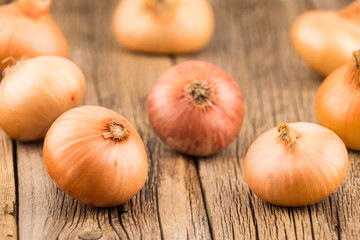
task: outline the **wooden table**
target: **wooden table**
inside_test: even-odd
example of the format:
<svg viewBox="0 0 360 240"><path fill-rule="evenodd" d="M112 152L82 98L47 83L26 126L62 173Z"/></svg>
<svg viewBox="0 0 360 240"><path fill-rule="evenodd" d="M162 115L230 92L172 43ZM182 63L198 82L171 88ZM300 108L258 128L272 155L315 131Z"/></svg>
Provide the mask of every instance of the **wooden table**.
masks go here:
<svg viewBox="0 0 360 240"><path fill-rule="evenodd" d="M126 51L117 44L111 30L111 17L118 0L54 0L51 11L55 20L66 36L70 46L70 59L80 66L86 75L87 87L84 104L101 105L119 112L135 125L144 141L149 158L149 174L147 182L139 194L123 205L112 208L96 208L84 205L63 193L49 178L42 162L42 141L27 143L16 142L0 132L0 239L174 239L360 239L360 153L349 150L350 164L346 179L339 189L326 199L314 205L295 208L277 207L262 201L250 191L243 177L243 160L249 145L264 131L282 122L302 121L315 122L314 101L317 90L323 79L307 67L294 51L289 41L289 28L296 17L307 9L338 9L347 5L350 0L212 0L216 18L216 29L214 37L205 50L190 55L168 56L148 55ZM207 158L192 158L173 151L164 145L153 132L146 114L146 99L148 91L156 79L172 65L191 59L205 60L216 64L231 74L241 87L244 97L246 110L244 124L238 137L231 145L217 155Z"/></svg>

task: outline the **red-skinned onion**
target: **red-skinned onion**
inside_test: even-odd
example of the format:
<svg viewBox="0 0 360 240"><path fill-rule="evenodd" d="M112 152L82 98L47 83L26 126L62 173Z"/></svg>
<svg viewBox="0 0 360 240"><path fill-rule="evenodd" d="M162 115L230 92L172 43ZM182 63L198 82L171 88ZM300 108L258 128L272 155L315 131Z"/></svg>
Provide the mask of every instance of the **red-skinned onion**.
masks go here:
<svg viewBox="0 0 360 240"><path fill-rule="evenodd" d="M189 61L170 68L160 77L149 92L147 102L149 120L155 132L165 144L178 151L187 154L197 156L208 156L216 153L223 149L235 139L239 132L243 121L244 111L243 99L241 91L237 84L230 75L220 68L210 63L199 61Z"/></svg>

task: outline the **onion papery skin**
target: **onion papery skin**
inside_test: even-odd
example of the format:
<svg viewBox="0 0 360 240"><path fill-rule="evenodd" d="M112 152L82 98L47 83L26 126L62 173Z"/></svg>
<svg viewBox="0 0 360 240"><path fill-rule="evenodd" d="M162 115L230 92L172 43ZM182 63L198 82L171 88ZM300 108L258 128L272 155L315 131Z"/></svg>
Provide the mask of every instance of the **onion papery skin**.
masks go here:
<svg viewBox="0 0 360 240"><path fill-rule="evenodd" d="M36 4L36 2L42 2L39 0L19 0L6 5L0 6L0 70L5 69L11 61L3 63L1 62L8 57L18 59L24 56L27 57L31 57L43 55L55 55L63 57L68 57L68 45L65 37L56 24L50 15L47 7Z"/></svg>
<svg viewBox="0 0 360 240"><path fill-rule="evenodd" d="M213 34L215 22L212 8L206 0L164 0L171 2L169 7L158 11L149 6L150 0L121 0L114 13L113 20L113 30L116 38L121 45L126 48L131 50L150 53L161 54L166 54L185 53L197 51L205 47L210 40Z"/></svg>
<svg viewBox="0 0 360 240"><path fill-rule="evenodd" d="M0 127L12 138L22 141L31 141L40 139L44 137L48 129L58 116L69 109L79 106L84 96L86 85L85 78L79 67L69 60L61 57L53 56L40 56L29 59L21 60L7 70L0 84Z"/></svg>
<svg viewBox="0 0 360 240"><path fill-rule="evenodd" d="M334 70L344 65L349 61L349 57L353 51L360 48L360 1L355 1L346 8L339 11L308 11L296 19L291 28L291 39L293 46L296 51L307 63L310 67L321 75L326 76Z"/></svg>
<svg viewBox="0 0 360 240"><path fill-rule="evenodd" d="M49 175L54 181L64 192L83 203L98 207L108 207L118 205L127 201L137 194L144 185L147 178L148 166L147 157L144 145L139 135L134 127L123 117L119 114L109 109L97 106L83 106L69 110L59 117L50 128L45 138L43 152L45 166ZM127 139L119 140L110 138L106 140L103 135L106 131L106 124L113 120L121 123L127 128L129 135Z"/></svg>
<svg viewBox="0 0 360 240"><path fill-rule="evenodd" d="M149 92L147 102L148 114L151 125L155 132L166 145L182 153L194 156L207 156L212 155L222 150L235 139L239 132L243 121L244 113L243 97L240 89L236 82L224 71L218 67L210 63L199 61L189 61L177 65L171 68L160 77ZM213 95L210 106L204 107L193 105L186 97L186 87L196 82L203 82L210 85Z"/></svg>
<svg viewBox="0 0 360 240"><path fill-rule="evenodd" d="M316 95L315 108L316 117L320 125L327 127L333 131L342 139L346 146L353 149L360 150L360 70L354 70L353 62L350 63L336 70L327 77L321 85ZM349 79L352 71L357 71L358 78L357 83Z"/></svg>
<svg viewBox="0 0 360 240"><path fill-rule="evenodd" d="M301 136L291 145L279 138L279 134L276 127L269 130L258 137L251 145L245 157L244 164L244 177L252 192L265 201L276 205L293 207L307 205L315 203L327 197L337 189L345 178L348 166L348 154L345 146L339 137L331 131L317 124L302 122L297 122L288 124L292 129L298 132Z"/></svg>

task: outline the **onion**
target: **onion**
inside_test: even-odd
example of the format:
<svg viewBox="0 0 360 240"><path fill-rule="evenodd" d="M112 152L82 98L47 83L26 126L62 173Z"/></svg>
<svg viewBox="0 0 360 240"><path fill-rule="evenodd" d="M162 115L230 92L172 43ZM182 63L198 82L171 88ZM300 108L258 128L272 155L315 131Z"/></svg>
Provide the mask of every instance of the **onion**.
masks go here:
<svg viewBox="0 0 360 240"><path fill-rule="evenodd" d="M12 138L23 141L33 141L44 137L48 129L58 116L67 110L74 107L79 106L83 98L85 90L85 79L81 70L73 63L67 59L55 56L42 56L29 59L21 60L15 63L12 67L8 67L2 80L0 86L0 127Z"/></svg>
<svg viewBox="0 0 360 240"><path fill-rule="evenodd" d="M312 68L319 73L325 76L337 68L345 64L349 61L349 57L353 51L360 48L360 1L355 1L344 9L337 11L309 11L300 16L294 23L291 28L291 39L294 47L297 52L309 65Z"/></svg>
<svg viewBox="0 0 360 240"><path fill-rule="evenodd" d="M245 157L244 164L244 177L250 188L257 196L266 201L276 205L287 206L299 206L313 204L327 197L337 189L345 178L348 166L348 154L345 145L337 135L330 130L316 124L303 122L295 122L297 123L281 124L276 128L273 128L267 131L257 138L250 147Z"/></svg>
<svg viewBox="0 0 360 240"><path fill-rule="evenodd" d="M196 156L206 156L214 154L223 149L234 140L240 130L243 120L244 110L242 94L236 82L224 71L218 67L209 63L198 61L190 61L174 66L164 73L153 86L148 95L147 103L149 120L155 132L167 145L176 150L183 153Z"/></svg>
<svg viewBox="0 0 360 240"><path fill-rule="evenodd" d="M202 49L209 41L213 33L214 27L214 17L212 9L207 0L121 0L114 13L113 20L113 29L116 37L120 44L126 48L137 51L166 54L167 53L183 53L196 51Z"/></svg>
<svg viewBox="0 0 360 240"><path fill-rule="evenodd" d="M45 166L49 175L59 187L66 193L83 203L99 207L108 207L118 205L127 201L140 191L146 181L148 168L147 156L144 145L139 135L134 127L123 117L119 114L113 111L102 107L94 106L82 106L70 110L61 115L54 123L49 130L45 138L43 152Z"/></svg>
<svg viewBox="0 0 360 240"><path fill-rule="evenodd" d="M346 65L332 72L324 81L320 87L316 96L315 109L317 119L319 123L335 132L344 142L347 147L360 150L360 50L356 50L353 54L352 60Z"/></svg>
<svg viewBox="0 0 360 240"><path fill-rule="evenodd" d="M67 57L68 53L68 46L65 38L53 20L49 13L49 8L52 0L18 0L6 5L0 6L0 70L4 69L7 66L8 62L3 63L3 60L9 57L17 59L24 56L31 57L42 55L56 55L64 57Z"/></svg>

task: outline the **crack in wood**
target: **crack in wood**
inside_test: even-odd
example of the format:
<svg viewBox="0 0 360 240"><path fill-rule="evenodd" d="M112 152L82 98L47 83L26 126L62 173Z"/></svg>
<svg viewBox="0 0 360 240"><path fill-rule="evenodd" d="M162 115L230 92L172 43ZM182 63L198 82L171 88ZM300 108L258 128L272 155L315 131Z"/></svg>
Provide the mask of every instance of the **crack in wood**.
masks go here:
<svg viewBox="0 0 360 240"><path fill-rule="evenodd" d="M250 191L248 195L249 202L251 214L252 215L253 223L255 228L256 240L259 240L259 234L258 230L257 221L254 208L252 201L253 197L253 195L251 191L252 190L248 190Z"/></svg>
<svg viewBox="0 0 360 240"><path fill-rule="evenodd" d="M117 207L113 207L115 208L110 208L107 210L108 214L108 218L110 223L110 225L118 238L119 239L121 239L121 237L115 226L113 219L111 215L111 211L116 211L117 213ZM119 221L120 223L120 220L118 216Z"/></svg>
<svg viewBox="0 0 360 240"><path fill-rule="evenodd" d="M295 238L296 240L298 239L297 232L296 223L294 214L294 210L289 208L288 207L289 216L292 221L294 225L294 230Z"/></svg>
<svg viewBox="0 0 360 240"><path fill-rule="evenodd" d="M61 222L60 220L63 215L62 212L63 212L65 197L66 196L65 193L61 192L63 191L61 190L57 187L56 186L56 191L58 194L62 194L62 198L60 206L60 213L58 219L59 222ZM65 210L65 220L62 227L61 228L57 234L55 238L57 240L59 239L60 235L65 228L68 218L67 212Z"/></svg>
<svg viewBox="0 0 360 240"><path fill-rule="evenodd" d="M138 224L138 222L135 216L134 215L135 206L134 205L134 201L137 199L135 198L128 200L128 204L130 204L130 209L129 213L133 222L134 222L134 224L139 231L140 235L141 240L142 238L142 229Z"/></svg>
<svg viewBox="0 0 360 240"><path fill-rule="evenodd" d="M311 231L312 239L315 240L314 228L313 223L311 212L310 206L307 206L309 216L311 228Z"/></svg>
<svg viewBox="0 0 360 240"><path fill-rule="evenodd" d="M129 212L125 210L124 209L124 205L119 205L121 206L116 207L116 210L119 222L121 227L124 231L127 238L128 239L130 239L129 235L125 227L124 226L122 219L122 214Z"/></svg>
<svg viewBox="0 0 360 240"><path fill-rule="evenodd" d="M158 223L160 231L161 237L161 239L165 239L164 236L163 230L162 227L160 214L159 207L158 189L156 187L156 209L158 217Z"/></svg>
<svg viewBox="0 0 360 240"><path fill-rule="evenodd" d="M19 237L19 196L19 184L18 165L17 144L17 143L15 140L11 140L12 146L13 165L15 186L15 202L14 207L15 215L14 213L17 229L16 227L16 232L18 239Z"/></svg>
<svg viewBox="0 0 360 240"><path fill-rule="evenodd" d="M340 223L341 224L339 216L338 204L335 204L336 215L337 223L335 227L335 230L336 228L338 240L341 240L341 227Z"/></svg>
<svg viewBox="0 0 360 240"><path fill-rule="evenodd" d="M204 187L203 189L203 184L201 180L199 168L199 159L192 159L195 161L195 165L198 178L200 185L202 200L204 204L206 215L207 220L210 233L211 239L214 239L213 231L211 221L209 215L210 214L208 210L208 205L206 201Z"/></svg>

